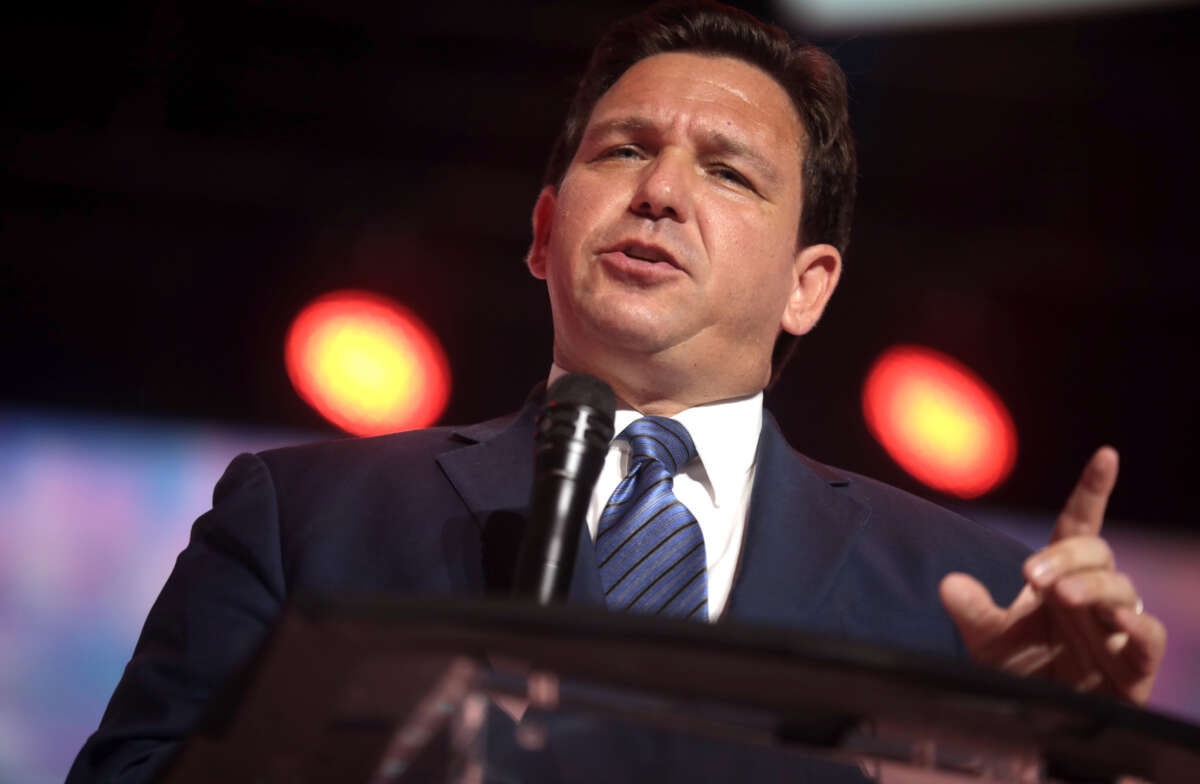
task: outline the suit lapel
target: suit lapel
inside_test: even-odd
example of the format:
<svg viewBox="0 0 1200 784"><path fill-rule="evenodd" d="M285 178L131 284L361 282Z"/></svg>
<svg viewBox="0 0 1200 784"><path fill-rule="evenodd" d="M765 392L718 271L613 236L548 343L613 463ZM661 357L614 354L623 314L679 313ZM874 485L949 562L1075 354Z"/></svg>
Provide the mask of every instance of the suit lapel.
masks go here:
<svg viewBox="0 0 1200 784"><path fill-rule="evenodd" d="M869 509L840 490L850 481L817 464L811 464L788 446L772 416L765 412L760 439L755 480L739 566L724 617L741 622L798 628L812 627L838 577L844 562L870 517Z"/></svg>
<svg viewBox="0 0 1200 784"><path fill-rule="evenodd" d="M869 509L838 489L851 481L818 464L813 464L790 449L773 418L766 412L759 443L756 476L738 570L723 618L746 623L796 627L812 626L836 582L844 562L869 520ZM465 445L435 458L479 526L485 539L490 528L501 527L505 554L501 559L509 580L528 507L533 478L532 447L534 425L544 391L539 387L516 415L460 429L454 433ZM568 600L603 606L603 595L591 537L581 535Z"/></svg>
<svg viewBox="0 0 1200 784"><path fill-rule="evenodd" d="M544 396L544 387L538 386L517 415L459 429L453 434L467 445L439 455L436 459L443 472L479 525L484 547L483 559L492 561L491 567L500 569L509 582L526 519L533 479L533 440L534 424ZM604 604L592 541L585 531L580 540L568 599L574 602Z"/></svg>

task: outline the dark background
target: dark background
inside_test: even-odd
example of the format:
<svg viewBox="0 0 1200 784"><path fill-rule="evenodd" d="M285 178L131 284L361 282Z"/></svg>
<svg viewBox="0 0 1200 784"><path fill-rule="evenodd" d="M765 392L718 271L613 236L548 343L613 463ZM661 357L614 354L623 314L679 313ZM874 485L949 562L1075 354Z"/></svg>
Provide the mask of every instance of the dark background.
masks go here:
<svg viewBox="0 0 1200 784"><path fill-rule="evenodd" d="M466 422L514 408L549 366L551 326L543 288L521 266L543 162L591 44L602 26L641 3L436 3L424 8L350 0L181 2L76 6L25 4L9 13L0 38L3 84L0 344L6 367L0 405L316 429L326 426L291 390L281 359L289 319L311 298L335 288L362 287L393 296L417 312L442 337L455 381L444 422ZM769 402L795 445L813 456L942 499L906 478L868 434L858 409L862 378L877 353L897 342L921 342L969 364L999 392L1015 417L1021 449L1014 475L984 501L996 507L1055 509L1093 447L1111 441L1124 456L1113 515L1191 529L1196 418L1190 370L1196 359L1195 124L1200 16L1193 5L993 24L817 37L848 70L862 166L857 223L842 285L821 327L805 340ZM766 2L742 7L778 19Z"/></svg>

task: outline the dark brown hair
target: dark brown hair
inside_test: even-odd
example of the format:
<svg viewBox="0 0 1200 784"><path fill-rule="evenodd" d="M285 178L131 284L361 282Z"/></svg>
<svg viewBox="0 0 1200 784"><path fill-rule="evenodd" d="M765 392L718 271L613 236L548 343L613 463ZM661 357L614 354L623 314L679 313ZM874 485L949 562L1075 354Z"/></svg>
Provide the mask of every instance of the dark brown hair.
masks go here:
<svg viewBox="0 0 1200 784"><path fill-rule="evenodd" d="M843 72L828 54L815 47L796 42L782 29L762 23L744 11L704 0L688 2L663 2L616 23L600 39L582 78L548 162L543 184L559 186L578 148L590 116L598 100L636 62L658 54L681 51L736 58L762 69L785 89L802 120L806 136L802 141L802 208L798 240L800 246L827 242L843 252L848 244L856 185L856 159L848 115L846 83Z"/></svg>

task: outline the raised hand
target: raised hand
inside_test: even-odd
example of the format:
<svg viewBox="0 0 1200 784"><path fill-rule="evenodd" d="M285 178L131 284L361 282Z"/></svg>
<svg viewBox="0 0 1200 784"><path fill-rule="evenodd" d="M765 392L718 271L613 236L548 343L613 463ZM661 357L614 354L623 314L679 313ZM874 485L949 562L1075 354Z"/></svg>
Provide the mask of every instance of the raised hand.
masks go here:
<svg viewBox="0 0 1200 784"><path fill-rule="evenodd" d="M957 625L973 661L1020 675L1043 675L1082 690L1101 690L1142 704L1147 700L1165 648L1166 632L1162 622L1145 612L1130 577L1116 570L1112 551L1100 536L1106 504L1116 480L1119 456L1112 447L1102 447L1091 457L1057 521L1049 545L1024 562L1026 585L1007 609L996 606L986 588L970 575L955 572L944 577L939 588L942 602Z"/></svg>

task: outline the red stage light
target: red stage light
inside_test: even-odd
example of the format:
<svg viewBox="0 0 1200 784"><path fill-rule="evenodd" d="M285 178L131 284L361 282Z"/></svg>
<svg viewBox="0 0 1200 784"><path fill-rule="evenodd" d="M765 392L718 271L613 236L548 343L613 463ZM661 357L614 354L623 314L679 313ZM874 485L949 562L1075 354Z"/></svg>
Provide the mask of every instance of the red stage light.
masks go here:
<svg viewBox="0 0 1200 784"><path fill-rule="evenodd" d="M286 339L285 358L288 374L299 395L336 426L356 435L373 435L428 426L437 420L447 404L450 384L448 361L436 337L417 317L401 305L382 296L362 291L344 290L327 294L308 304L294 319Z"/></svg>
<svg viewBox="0 0 1200 784"><path fill-rule="evenodd" d="M894 347L881 354L868 373L863 392L863 412L870 431L899 465L927 486L963 498L974 498L994 488L1006 478L1015 464L1017 448L1016 430L1008 412L996 393L970 370L952 358L930 349L911 345Z"/></svg>

